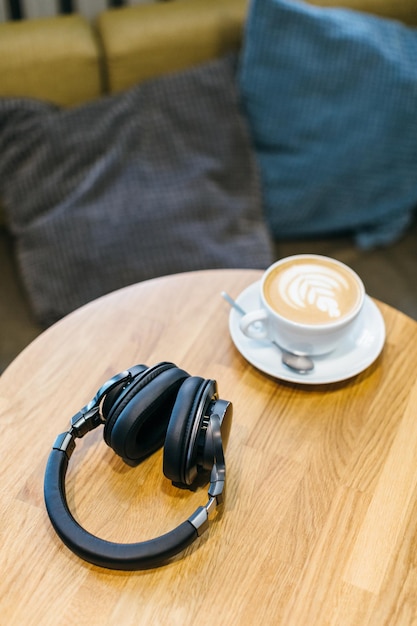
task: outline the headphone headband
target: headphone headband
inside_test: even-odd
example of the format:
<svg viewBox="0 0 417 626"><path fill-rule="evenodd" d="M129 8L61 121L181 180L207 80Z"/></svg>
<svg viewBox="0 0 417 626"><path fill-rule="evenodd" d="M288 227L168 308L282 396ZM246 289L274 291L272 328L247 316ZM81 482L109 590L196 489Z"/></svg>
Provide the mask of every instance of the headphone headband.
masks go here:
<svg viewBox="0 0 417 626"><path fill-rule="evenodd" d="M76 444L76 440L107 421L102 412L102 407L107 395L115 389L119 389L117 396L124 392L144 370L145 366L136 366L113 377L102 386L92 400L72 418L69 430L59 435L55 441L47 463L44 485L44 496L47 511L55 531L67 547L81 558L95 565L112 569L129 570L143 569L159 566L182 551L208 529L208 519L213 510L223 502L223 491L225 479L225 466L221 432L222 423L227 413L231 413L231 406L229 402L211 397L202 405L199 397L197 416L191 425L194 432L196 420L204 421L204 432L207 445L202 453L206 461L201 460L201 468L205 462L204 470L211 469L207 505L198 507L190 517L171 531L154 539L142 542L123 544L106 541L86 531L74 518L67 504L65 482L68 465ZM186 457L195 456L195 451L193 447L191 453L188 448ZM221 415L217 414L216 409L217 402ZM211 464L206 460L211 456ZM193 446L197 445L193 438Z"/></svg>

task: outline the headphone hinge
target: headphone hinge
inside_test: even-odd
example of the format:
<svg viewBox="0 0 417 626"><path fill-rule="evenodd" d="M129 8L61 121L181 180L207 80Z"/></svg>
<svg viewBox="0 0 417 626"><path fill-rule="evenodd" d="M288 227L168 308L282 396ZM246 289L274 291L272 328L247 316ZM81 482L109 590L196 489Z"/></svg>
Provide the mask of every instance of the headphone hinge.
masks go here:
<svg viewBox="0 0 417 626"><path fill-rule="evenodd" d="M197 531L198 536L201 536L208 529L209 525L209 516L212 512L216 508L217 504L216 498L210 497L208 503L204 506L200 506L187 520L194 526Z"/></svg>
<svg viewBox="0 0 417 626"><path fill-rule="evenodd" d="M77 438L82 438L90 431L94 429L103 423L103 422L98 405L86 411L88 405L71 418L71 427L70 432Z"/></svg>
<svg viewBox="0 0 417 626"><path fill-rule="evenodd" d="M215 500L216 506L223 504L224 500L224 495L223 495L225 483L224 476L224 471L223 473L223 480L220 480L217 476L210 484L208 494L211 499Z"/></svg>
<svg viewBox="0 0 417 626"><path fill-rule="evenodd" d="M67 431L69 432L62 433L57 437L53 445L52 449L64 452L69 460L75 448L75 442L74 437L71 431Z"/></svg>
<svg viewBox="0 0 417 626"><path fill-rule="evenodd" d="M87 433L103 423L98 406L84 412L87 407L85 407L72 417L69 431L59 434L53 445L53 449L64 452L69 460L75 448L75 439L83 437Z"/></svg>

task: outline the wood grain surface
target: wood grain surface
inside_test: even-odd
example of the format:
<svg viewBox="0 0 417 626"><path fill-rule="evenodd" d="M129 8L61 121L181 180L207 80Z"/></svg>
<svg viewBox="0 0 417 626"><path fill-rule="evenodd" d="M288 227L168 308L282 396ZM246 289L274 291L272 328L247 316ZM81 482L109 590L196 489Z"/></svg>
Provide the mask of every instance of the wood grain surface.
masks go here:
<svg viewBox="0 0 417 626"><path fill-rule="evenodd" d="M219 295L225 289L234 297L261 275L257 271L217 270L162 278L129 287L83 307L43 333L17 357L0 378L0 542L0 625L186 625L219 623L226 625L417 625L417 386L416 382L417 322L379 302L388 334L381 357L363 373L345 382L320 386L306 386L280 382L254 369L236 350L228 333L228 306ZM51 527L43 504L43 476L47 457L56 435L68 428L70 418L93 397L98 388L114 374L138 363L153 364L162 360L172 361L192 374L217 379L221 398L232 400L235 410L227 454L227 496L223 511L215 514L209 529L186 553L162 568L136 572L115 572L92 566L77 558L61 543ZM71 460L67 483L68 502L77 519L90 531L110 540L124 542L145 540L172 529L208 499L205 489L192 492L175 489L162 473L162 450L133 470L127 466L104 444L100 427L79 442Z"/></svg>

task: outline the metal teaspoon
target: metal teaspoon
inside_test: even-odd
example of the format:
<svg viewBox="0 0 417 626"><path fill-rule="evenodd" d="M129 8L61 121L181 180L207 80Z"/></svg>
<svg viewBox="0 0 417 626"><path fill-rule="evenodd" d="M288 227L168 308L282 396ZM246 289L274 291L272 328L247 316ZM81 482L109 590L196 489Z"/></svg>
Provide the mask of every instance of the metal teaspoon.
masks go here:
<svg viewBox="0 0 417 626"><path fill-rule="evenodd" d="M297 355L289 352L284 349L274 340L269 341L280 350L282 362L285 366L300 374L307 374L314 369L314 363L310 357L306 355ZM223 291L221 294L226 301L242 315L247 314L244 310L230 295Z"/></svg>

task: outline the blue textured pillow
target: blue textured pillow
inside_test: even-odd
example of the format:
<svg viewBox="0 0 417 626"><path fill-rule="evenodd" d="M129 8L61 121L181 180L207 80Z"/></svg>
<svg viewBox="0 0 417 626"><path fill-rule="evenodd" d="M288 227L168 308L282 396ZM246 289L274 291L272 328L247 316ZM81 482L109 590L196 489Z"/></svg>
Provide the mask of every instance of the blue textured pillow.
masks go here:
<svg viewBox="0 0 417 626"><path fill-rule="evenodd" d="M295 0L253 0L249 12L238 78L243 106L248 117L261 172L266 215L273 234L278 239L354 232L358 244L364 247L390 243L401 235L409 224L417 204L417 31L394 21L340 8L320 8Z"/></svg>

